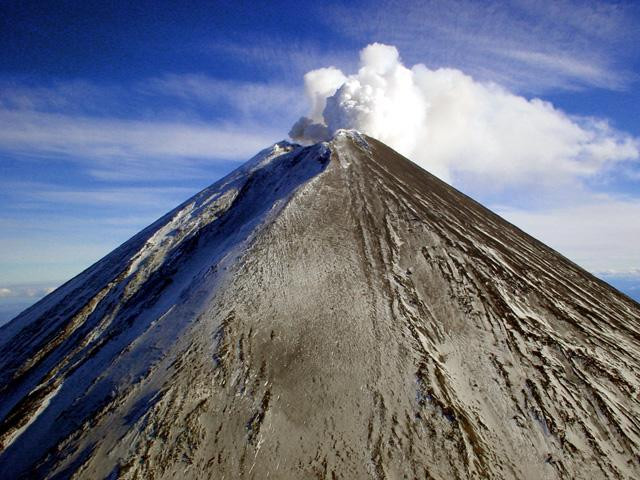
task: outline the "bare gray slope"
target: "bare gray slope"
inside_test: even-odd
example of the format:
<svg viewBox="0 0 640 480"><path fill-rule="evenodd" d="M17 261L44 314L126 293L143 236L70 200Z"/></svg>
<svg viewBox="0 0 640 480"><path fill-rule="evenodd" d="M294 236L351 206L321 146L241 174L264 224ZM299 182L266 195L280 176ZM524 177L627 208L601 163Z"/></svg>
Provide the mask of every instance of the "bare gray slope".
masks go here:
<svg viewBox="0 0 640 480"><path fill-rule="evenodd" d="M355 133L341 132L331 143L305 149L283 145L280 152L265 152L249 169L201 194L122 247L61 294L50 297L0 331L0 409L4 450L0 457L0 473L87 478L507 478L632 478L640 476L640 306L381 144Z"/></svg>

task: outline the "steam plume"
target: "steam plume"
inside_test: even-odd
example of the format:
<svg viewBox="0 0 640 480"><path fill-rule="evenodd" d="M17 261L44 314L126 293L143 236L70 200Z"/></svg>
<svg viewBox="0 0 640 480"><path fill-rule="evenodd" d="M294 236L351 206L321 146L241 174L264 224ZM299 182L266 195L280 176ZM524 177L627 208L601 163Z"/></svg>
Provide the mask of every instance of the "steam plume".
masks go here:
<svg viewBox="0 0 640 480"><path fill-rule="evenodd" d="M404 67L396 47L375 43L360 51L360 67L357 73L348 75L333 67L310 71L305 76L305 87L311 106L309 116L298 119L289 134L296 141L310 143L327 139L340 128L356 129L386 143L440 177L450 181L452 176L469 174L507 184L546 181L552 176L556 181L588 176L614 163L639 158L639 143L637 139L613 129L603 120L572 117L539 98L529 99L510 92L499 85L479 82L459 70L447 68L433 70L420 63L410 68Z"/></svg>

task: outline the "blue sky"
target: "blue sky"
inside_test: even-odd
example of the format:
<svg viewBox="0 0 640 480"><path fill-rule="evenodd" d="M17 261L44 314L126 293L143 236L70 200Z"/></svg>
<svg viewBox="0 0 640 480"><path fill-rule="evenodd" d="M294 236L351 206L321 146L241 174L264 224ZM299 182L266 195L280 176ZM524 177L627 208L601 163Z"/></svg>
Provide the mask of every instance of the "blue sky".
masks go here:
<svg viewBox="0 0 640 480"><path fill-rule="evenodd" d="M358 69L358 52L369 43L380 42L396 46L405 65L424 64L431 69L456 68L481 83L493 82L526 99L541 98L573 118L598 120L636 142L640 135L640 31L640 8L637 3L542 2L524 1L506 2L264 2L110 2L41 2L7 1L0 3L0 197L0 321L7 319L57 285L75 275L181 201L211 183L266 146L285 137L294 121L309 110L302 78L307 71L332 65L349 74ZM454 184L596 274L604 277L636 298L640 298L640 252L635 243L640 233L640 167L631 159L600 170L572 187L520 188L494 191L469 179L451 179Z"/></svg>

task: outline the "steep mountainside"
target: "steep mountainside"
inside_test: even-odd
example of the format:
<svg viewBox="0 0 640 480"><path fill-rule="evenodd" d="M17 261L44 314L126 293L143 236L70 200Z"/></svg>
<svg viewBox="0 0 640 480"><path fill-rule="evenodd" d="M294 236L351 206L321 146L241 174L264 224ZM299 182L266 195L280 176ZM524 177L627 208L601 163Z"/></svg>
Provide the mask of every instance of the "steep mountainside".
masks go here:
<svg viewBox="0 0 640 480"><path fill-rule="evenodd" d="M0 329L0 478L55 478L439 478L638 478L640 472L640 306L465 196L373 139L343 130L332 141L306 148L282 143L258 155L245 166L194 197Z"/></svg>

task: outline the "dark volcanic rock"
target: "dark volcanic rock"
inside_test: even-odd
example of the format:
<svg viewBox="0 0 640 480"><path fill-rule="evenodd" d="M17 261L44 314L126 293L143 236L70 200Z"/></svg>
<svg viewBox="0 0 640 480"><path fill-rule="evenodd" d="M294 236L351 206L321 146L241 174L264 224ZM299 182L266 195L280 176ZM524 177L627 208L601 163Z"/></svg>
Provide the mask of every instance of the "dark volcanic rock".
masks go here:
<svg viewBox="0 0 640 480"><path fill-rule="evenodd" d="M354 132L340 132L331 142L304 148L284 143L264 152L237 171L191 199L0 329L0 478L36 478L357 478L638 478L640 474L640 306L547 247L378 142Z"/></svg>

